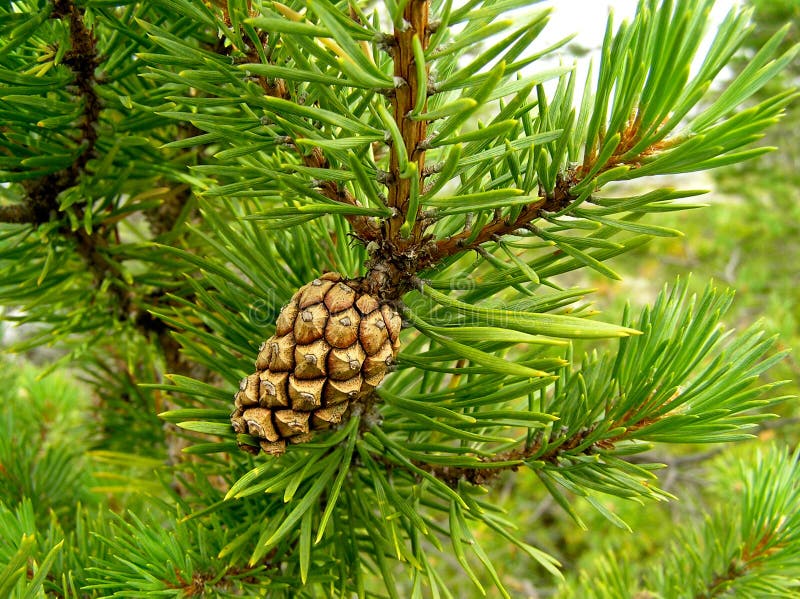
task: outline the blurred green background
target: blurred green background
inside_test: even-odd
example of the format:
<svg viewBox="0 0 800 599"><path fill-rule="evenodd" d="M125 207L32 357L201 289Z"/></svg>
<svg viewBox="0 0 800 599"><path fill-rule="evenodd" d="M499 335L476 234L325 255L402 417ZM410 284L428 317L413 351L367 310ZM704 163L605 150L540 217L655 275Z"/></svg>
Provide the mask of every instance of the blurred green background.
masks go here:
<svg viewBox="0 0 800 599"><path fill-rule="evenodd" d="M684 214L664 213L656 224L684 231L684 237L657 239L648 246L613 260L612 267L623 275L623 282L588 277L575 283L598 289L592 299L608 321L617 321L626 302L637 308L649 302L664 284L691 275L691 287L700 292L711 278L720 286L736 289L736 298L727 325L739 330L760 319L768 332L780 335L780 346L795 351L768 373L771 380L789 380L781 393L800 395L800 107L796 101L780 124L772 129L763 143L780 149L755 161L713 172L711 177L676 179L665 184L712 190L704 199L710 206ZM633 532L613 526L586 503L575 504L589 530L580 530L539 485L534 475L508 475L491 493L519 524L526 541L557 556L563 564L567 582L560 584L521 555L517 557L501 539L485 531L479 537L512 593L519 597L580 597L597 566L599 557L615 550L637 567L658 564L680 526L691 526L738 489L733 460L752 455L757 447L775 438L796 446L800 437L800 408L793 400L780 406L782 418L761 429L756 440L734 446L656 448L655 459L671 466L661 474L665 489L681 499L647 506L608 497L606 507L627 522ZM155 480L144 490L138 474L162 462L164 456L124 463L94 445L89 415L93 400L71 373L60 371L38 380L50 357L46 355L2 357L0 380L0 415L4 429L0 435L0 495L9 506L18 503L24 495L33 499L38 520L52 511L66 530L90 508L138 511L154 504L154 496L167 496ZM788 23L794 24L785 44L797 43L800 24L800 0L752 0L758 27L750 42L752 49L761 45L775 30ZM443 555L442 566L450 569L451 591L458 597L479 596L456 562ZM795 64L763 94L774 94L776 86L797 86L800 64ZM56 571L79 567L81 556L70 556ZM133 479L151 498L131 492ZM150 455L152 447L136 453ZM488 583L488 596L495 596Z"/></svg>

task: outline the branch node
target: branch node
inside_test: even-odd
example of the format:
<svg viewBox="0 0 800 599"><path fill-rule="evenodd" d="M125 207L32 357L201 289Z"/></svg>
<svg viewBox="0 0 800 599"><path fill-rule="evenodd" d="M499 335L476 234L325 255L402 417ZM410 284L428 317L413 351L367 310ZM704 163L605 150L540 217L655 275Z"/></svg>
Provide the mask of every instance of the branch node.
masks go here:
<svg viewBox="0 0 800 599"><path fill-rule="evenodd" d="M392 55L397 45L397 40L393 34L385 33L380 33L374 40L378 49L385 52Z"/></svg>
<svg viewBox="0 0 800 599"><path fill-rule="evenodd" d="M429 177L442 171L445 163L443 161L432 165L427 165L423 170L421 174L422 177L425 178Z"/></svg>

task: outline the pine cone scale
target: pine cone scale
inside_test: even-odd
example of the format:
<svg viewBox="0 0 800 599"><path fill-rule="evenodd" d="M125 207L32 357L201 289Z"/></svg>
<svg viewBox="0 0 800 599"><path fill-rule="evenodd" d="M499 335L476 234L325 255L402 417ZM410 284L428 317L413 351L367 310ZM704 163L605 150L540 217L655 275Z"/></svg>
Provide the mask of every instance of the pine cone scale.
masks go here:
<svg viewBox="0 0 800 599"><path fill-rule="evenodd" d="M276 339L271 342L272 351L269 366L269 370L276 372L292 371L294 367L294 355L295 339L291 332Z"/></svg>
<svg viewBox="0 0 800 599"><path fill-rule="evenodd" d="M349 347L358 340L359 326L361 319L356 310L351 307L335 314L328 320L325 331L325 337L332 346L336 348L343 349Z"/></svg>

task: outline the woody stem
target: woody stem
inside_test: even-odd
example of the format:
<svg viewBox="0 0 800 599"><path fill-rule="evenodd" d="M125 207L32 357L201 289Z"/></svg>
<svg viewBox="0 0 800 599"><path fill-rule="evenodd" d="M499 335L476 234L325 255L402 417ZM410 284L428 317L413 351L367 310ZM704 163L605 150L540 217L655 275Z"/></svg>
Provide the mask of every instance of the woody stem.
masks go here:
<svg viewBox="0 0 800 599"><path fill-rule="evenodd" d="M409 115L414 108L418 90L422 85L427 89L427 80L419 80L413 48L413 39L417 35L423 49L427 48L429 37L428 25L429 5L428 0L409 0L404 9L403 18L404 29L395 28L393 54L396 86L392 100L393 115L401 134L409 163L416 163L417 171L409 176L401 172L398 149L392 148L389 171L388 206L397 209L396 214L390 218L385 233L385 239L397 239L408 212L412 181L411 177L417 177L421 187L423 170L425 165L425 152L420 147L420 142L426 138L426 121L409 119Z"/></svg>

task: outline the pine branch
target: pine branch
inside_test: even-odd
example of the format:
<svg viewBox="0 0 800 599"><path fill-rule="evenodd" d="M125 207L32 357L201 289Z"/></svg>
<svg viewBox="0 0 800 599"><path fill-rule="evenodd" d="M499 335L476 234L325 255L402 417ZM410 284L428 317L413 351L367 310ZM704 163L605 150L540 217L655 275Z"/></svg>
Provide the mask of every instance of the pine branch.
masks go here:
<svg viewBox="0 0 800 599"><path fill-rule="evenodd" d="M83 105L83 111L77 129L78 134L76 141L82 150L70 166L59 172L23 182L27 196L22 206L4 207L5 216L10 219L2 222L30 223L40 225L56 218L59 212L59 194L77 185L90 160L96 157L96 146L98 139L98 123L102 106L96 87L98 83L94 72L100 64L94 35L86 26L84 19L85 9L76 5L73 0L56 0L50 17L68 20L70 48L65 54L63 61L73 73L77 94ZM108 277L119 274L117 266L106 257L108 246L105 227L99 227L88 233L84 226L73 230L65 223L59 230L67 237L71 237L76 244L76 248L94 277L95 285L99 288ZM132 310L132 298L129 292L116 284L109 288L116 298L114 304L116 317L123 321L128 318ZM83 209L79 206L74 206L78 219L82 221ZM116 235L115 226L110 233Z"/></svg>
<svg viewBox="0 0 800 599"><path fill-rule="evenodd" d="M579 372L567 374L565 386L555 392L547 410L560 416L563 423L544 430L530 429L526 440L502 451L459 453L456 461L438 459L451 452L444 444L437 450L441 453L429 461L420 453L410 452L408 462L455 488L460 479L473 484L491 483L503 470L516 470L524 463L538 471L557 471L566 464L573 471L591 455L614 470L613 460L627 461L626 456L652 439L669 442L720 442L743 436L745 431L765 418L748 411L770 404L758 398L774 385L751 386L776 358L767 357L773 340L763 338L754 328L724 346L719 323L730 303L730 297L709 288L699 300L687 295L686 283L679 283L672 291L664 290L653 308L644 310L638 322L631 322L627 315L622 322L646 333L638 337L623 337L618 355L601 361L586 359ZM415 412L438 398L438 417L456 419L444 406L482 405L485 392L465 386L456 394L430 398L426 395L407 395L403 400L384 390L385 403L404 409L396 416L409 419L410 430L414 430ZM516 328L510 313L489 310L484 314ZM639 377L641 372L661 373L643 384ZM465 330L457 327L438 327L439 335ZM437 299L446 297L422 286L422 292ZM720 399L717 388L729 389L727 398ZM483 328L474 338L487 337L491 330ZM469 313L468 308L451 300L452 306L461 306ZM413 322L425 332L425 323ZM492 323L479 321L480 326ZM469 411L474 416L481 412Z"/></svg>
<svg viewBox="0 0 800 599"><path fill-rule="evenodd" d="M231 45L214 48L217 52L227 55L238 49L244 56L247 64L262 64L262 56L254 45L253 40L247 45L244 28L239 24L237 34L231 37ZM286 81L278 77L269 77L259 74L253 76L263 90L266 96L277 98L295 103L302 104L299 98L294 97ZM330 169L330 165L321 148L314 148L306 154L291 137L287 136L282 139L282 145L293 150L305 166L323 170ZM359 201L344 187L331 180L322 179L317 182L320 192L330 200L353 206L360 206ZM354 235L364 243L377 239L378 235L377 225L365 216L347 215L345 217L354 229ZM227 3L220 5L223 21L229 30L234 29ZM261 28L256 34L262 49L268 50L269 34ZM300 20L302 16L287 7L283 7L285 17L294 20ZM243 40L244 48L236 48L236 36ZM264 52L267 59L266 64L273 64L268 53ZM250 11L251 16L256 16L258 11Z"/></svg>
<svg viewBox="0 0 800 599"><path fill-rule="evenodd" d="M49 221L58 211L58 195L76 184L88 163L95 155L95 148L98 138L96 124L100 116L101 102L95 88L95 70L99 63L94 35L87 29L83 19L85 9L76 5L73 0L55 0L50 18L64 19L68 20L70 48L63 57L63 63L71 69L78 96L83 104L83 113L80 119L76 141L83 149L73 163L67 168L57 173L50 174L24 184L27 195L25 206L1 207L0 222L41 224Z"/></svg>
<svg viewBox="0 0 800 599"><path fill-rule="evenodd" d="M563 443L540 454L544 441L539 441L528 446L494 454L488 457L479 456L478 460L485 466L481 467L462 467L442 465L418 460L410 460L413 465L437 478L454 490L458 488L461 481L474 485L490 485L496 482L502 473L506 471L516 472L523 464L525 460L535 456L537 460L553 465L557 465L560 455L570 451L579 446L591 430L581 432ZM398 467L398 463L384 456L380 456L378 460L392 468ZM580 452L584 455L590 455L595 447L590 445Z"/></svg>
<svg viewBox="0 0 800 599"><path fill-rule="evenodd" d="M66 52L62 61L72 72L77 96L81 101L83 110L77 126L76 143L83 148L71 165L61 171L21 182L27 194L22 204L0 207L0 223L41 225L59 218L59 196L65 191L79 184L81 177L85 175L89 161L97 157L98 127L102 104L97 88L99 84L95 72L101 63L94 34L88 29L84 20L85 9L75 4L74 0L55 0L50 17L66 20L68 24L70 48ZM108 280L113 281L108 289L115 299L111 304L115 319L122 321L129 321L145 335L155 334L163 348L168 367L173 372L190 372L178 352L178 346L163 323L152 318L143 307L160 298L162 292L138 297L131 288L118 282L124 278L117 264L108 258L109 237L119 238L115 224L95 226L90 232L83 225L73 229L66 221L57 229L64 237L73 241L77 252L93 277L95 287L99 289ZM173 195L174 202L159 205L159 213L151 215L150 222L154 234L171 230L191 191L187 188ZM72 204L77 220L82 222L85 210L80 204Z"/></svg>
<svg viewBox="0 0 800 599"><path fill-rule="evenodd" d="M590 597L602 598L641 588L643 596L670 596L679 591L682 595L701 598L728 596L759 597L792 597L797 595L800 542L798 535L798 454L774 446L735 468L717 462L713 470L717 475L711 479L724 499L724 507L705 514L704 518L681 525L669 535L675 538L668 549L645 560L629 558L630 552L617 551L601 559L587 572L581 573L581 588Z"/></svg>
<svg viewBox="0 0 800 599"><path fill-rule="evenodd" d="M460 481L464 481L474 485L492 485L504 471L517 471L526 460L534 460L558 468L561 457L589 456L595 454L599 450L613 452L619 442L635 439L635 431L659 420L628 425L624 421L610 428L625 428L625 432L613 437L589 443L584 443L596 430L596 426L586 428L567 438L558 438L556 432L548 439L540 438L534 442L520 447L488 456L476 457L485 466L479 467L454 467L425 462L420 460L411 460L414 465L441 480L453 489L457 489Z"/></svg>
<svg viewBox="0 0 800 599"><path fill-rule="evenodd" d="M100 63L96 47L96 40L92 32L87 29L84 20L85 9L77 6L73 0L54 0L52 18L68 18L71 48L66 54L63 61L74 73L78 94L83 102L83 115L79 127L79 143L85 144L86 148L67 171L67 179L70 183L65 188L75 183L87 164L95 155L95 148L98 138L96 124L100 116L101 102L95 87L96 83L95 70Z"/></svg>
<svg viewBox="0 0 800 599"><path fill-rule="evenodd" d="M64 19L68 20L70 48L62 60L72 71L78 96L83 103L83 112L79 122L76 143L83 148L72 164L62 171L24 182L24 187L27 195L24 206L1 207L0 222L42 224L51 220L58 211L58 197L62 192L76 184L89 161L94 158L98 134L96 126L101 110L101 102L95 88L95 70L99 63L94 35L86 28L83 18L85 9L76 5L72 0L55 0L50 18Z"/></svg>
<svg viewBox="0 0 800 599"><path fill-rule="evenodd" d="M598 137L597 147L593 147L591 151L586 154L582 163L575 171L575 183L582 181L588 173L593 173L600 175L616 167L623 166L633 169L641 167L641 163L649 157L671 148L679 143L678 139L665 139L658 130L649 136L657 140L642 149L637 149L645 136L641 128L641 115L638 111L626 124L619 134L619 139L610 156L601 162L597 151L598 147L602 148L606 140L602 135ZM636 150L633 155L629 155L634 148Z"/></svg>
<svg viewBox="0 0 800 599"><path fill-rule="evenodd" d="M42 224L51 220L59 210L58 197L65 190L76 185L88 162L96 156L95 147L98 139L97 124L101 109L101 102L95 87L96 83L95 70L99 64L94 35L87 29L83 19L85 9L76 5L73 0L55 0L50 18L68 19L70 48L64 56L63 62L72 71L78 96L84 107L78 126L77 145L84 147L74 162L65 169L24 183L27 196L24 206L3 207L3 222Z"/></svg>
<svg viewBox="0 0 800 599"><path fill-rule="evenodd" d="M35 210L31 207L30 203L24 203L14 205L0 206L0 222L11 224L35 224L40 222Z"/></svg>
<svg viewBox="0 0 800 599"><path fill-rule="evenodd" d="M563 177L559 176L553 193L541 198L537 201L523 207L516 218L511 221L498 215L492 222L482 227L477 234L469 228L460 233L435 242L435 246L430 255L430 264L421 265L421 269L435 264L450 256L469 250L473 250L489 241L494 241L525 228L545 213L552 212L558 212L566 207L575 199L569 190L576 182L571 173Z"/></svg>
<svg viewBox="0 0 800 599"><path fill-rule="evenodd" d="M85 22L85 9L73 0L56 0L50 17L66 21L70 44L61 61L71 71L75 97L83 108L68 136L81 149L74 161L62 170L21 182L26 194L22 203L0 208L0 221L38 226L53 223L57 234L71 245L91 276L94 292L106 291L109 301L102 303L103 311L115 321L128 324L157 348L167 371L209 379L210 373L187 360L171 331L162 320L153 317L149 310L164 310L164 305L170 302L163 290L150 291L131 282L119 259L124 253L113 254L115 250L124 249L118 230L119 216L111 214L106 220L97 219L100 213L92 214L91 228L84 222L91 205L80 201L71 204L68 209L77 224L66 219L67 212L60 209L60 196L69 190L80 187L83 179L96 175L88 169L89 162L99 157L98 146L102 106L100 84L95 72L101 65L96 38ZM144 212L154 237L172 230L191 196L191 188L183 185L155 208ZM166 437L168 452L175 461L185 459L181 451L187 444L185 438L176 434L174 427L168 427ZM125 372L135 387L135 376L129 372L130 361L122 361L106 375ZM122 397L104 398L106 405L113 405ZM159 376L154 369L145 376ZM115 347L110 352L113 361Z"/></svg>
<svg viewBox="0 0 800 599"><path fill-rule="evenodd" d="M396 25L391 49L394 67L395 89L391 100L394 120L401 135L408 164L416 164L416 169L403 172L400 161L400 150L395 147L391 151L388 184L388 206L397 211L389 220L383 233L385 240L398 240L401 228L408 218L413 224L413 242L418 243L422 231L417 223L416 214L409 215L412 181L415 177L418 188L422 188L422 178L425 171L425 151L421 145L426 136L427 122L421 119L415 120L409 118L416 105L418 94L423 93L427 96L428 83L427 79L428 69L426 64L424 79L420 80L414 45L419 43L423 51L427 49L430 32L428 25L429 0L409 0L404 9L401 28Z"/></svg>

